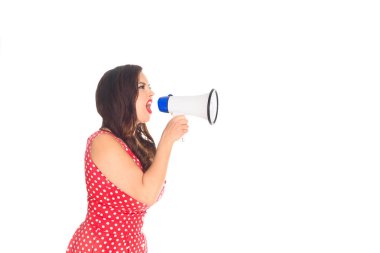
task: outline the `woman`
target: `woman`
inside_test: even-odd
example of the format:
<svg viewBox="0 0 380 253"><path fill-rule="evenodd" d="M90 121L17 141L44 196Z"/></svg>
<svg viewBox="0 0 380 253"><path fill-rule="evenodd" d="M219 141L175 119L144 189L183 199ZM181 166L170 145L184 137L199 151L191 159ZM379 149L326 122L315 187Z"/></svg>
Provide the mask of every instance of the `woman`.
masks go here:
<svg viewBox="0 0 380 253"><path fill-rule="evenodd" d="M182 137L188 130L188 120L183 116L176 116L169 121L162 134L157 147L145 124L150 118L152 112L151 106L154 93L151 89L149 83L140 66L132 65L126 65L117 67L106 72L101 79L96 90L96 102L97 110L103 119L101 128L88 138L85 156L85 174L88 197L88 209L86 219L76 231L71 240L67 249L69 253L88 252L148 252L145 237L141 231L143 224L143 219L147 209L159 199L163 191L170 155L174 142Z"/></svg>

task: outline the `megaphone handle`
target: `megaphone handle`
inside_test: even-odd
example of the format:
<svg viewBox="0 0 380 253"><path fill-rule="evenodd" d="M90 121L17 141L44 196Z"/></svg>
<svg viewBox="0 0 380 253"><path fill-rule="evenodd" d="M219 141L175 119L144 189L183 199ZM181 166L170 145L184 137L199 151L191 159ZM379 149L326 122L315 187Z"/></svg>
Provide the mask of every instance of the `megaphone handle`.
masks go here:
<svg viewBox="0 0 380 253"><path fill-rule="evenodd" d="M178 113L174 113L172 112L171 114L174 118L174 116L182 115L184 114ZM181 142L184 142L184 137L181 137Z"/></svg>

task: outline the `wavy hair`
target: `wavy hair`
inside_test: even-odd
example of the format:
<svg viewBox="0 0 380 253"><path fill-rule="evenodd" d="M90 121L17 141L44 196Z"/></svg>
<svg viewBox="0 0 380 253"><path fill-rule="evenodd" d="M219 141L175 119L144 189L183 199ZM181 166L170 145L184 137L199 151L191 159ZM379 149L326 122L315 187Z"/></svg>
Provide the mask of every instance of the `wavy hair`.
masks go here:
<svg viewBox="0 0 380 253"><path fill-rule="evenodd" d="M98 84L96 92L96 104L97 110L102 118L102 123L101 128L108 128L117 137L123 140L140 161L144 172L148 170L153 161L156 151L156 146L154 141L147 128L146 123L138 123L135 104L138 96L138 77L143 68L137 65L123 65L107 71L103 75Z"/></svg>

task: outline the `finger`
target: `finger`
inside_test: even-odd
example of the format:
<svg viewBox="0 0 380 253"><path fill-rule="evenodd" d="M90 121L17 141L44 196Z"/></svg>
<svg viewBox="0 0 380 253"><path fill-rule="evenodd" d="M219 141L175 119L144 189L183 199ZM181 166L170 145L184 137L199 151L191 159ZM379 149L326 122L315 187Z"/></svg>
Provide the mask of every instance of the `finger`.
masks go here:
<svg viewBox="0 0 380 253"><path fill-rule="evenodd" d="M176 115L172 117L174 118L173 119L179 120L182 119L186 118L185 115Z"/></svg>
<svg viewBox="0 0 380 253"><path fill-rule="evenodd" d="M181 124L188 124L188 120L185 118L181 118L183 119L180 119L176 122L179 122Z"/></svg>
<svg viewBox="0 0 380 253"><path fill-rule="evenodd" d="M184 126L188 125L188 121L185 119L181 120L180 120L173 122L173 123L178 126Z"/></svg>

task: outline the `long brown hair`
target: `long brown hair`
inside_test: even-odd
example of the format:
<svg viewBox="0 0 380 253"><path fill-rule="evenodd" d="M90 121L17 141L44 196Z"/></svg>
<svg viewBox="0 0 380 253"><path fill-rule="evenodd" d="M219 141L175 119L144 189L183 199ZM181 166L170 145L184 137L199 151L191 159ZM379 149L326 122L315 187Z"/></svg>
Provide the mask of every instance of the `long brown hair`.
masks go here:
<svg viewBox="0 0 380 253"><path fill-rule="evenodd" d="M137 65L123 65L107 71L103 75L98 84L96 92L96 104L97 110L102 118L102 128L108 128L117 137L124 141L141 162L144 172L149 168L153 161L156 151L156 146L152 137L149 132L145 123L138 123L135 105L138 95L138 77L143 68Z"/></svg>

